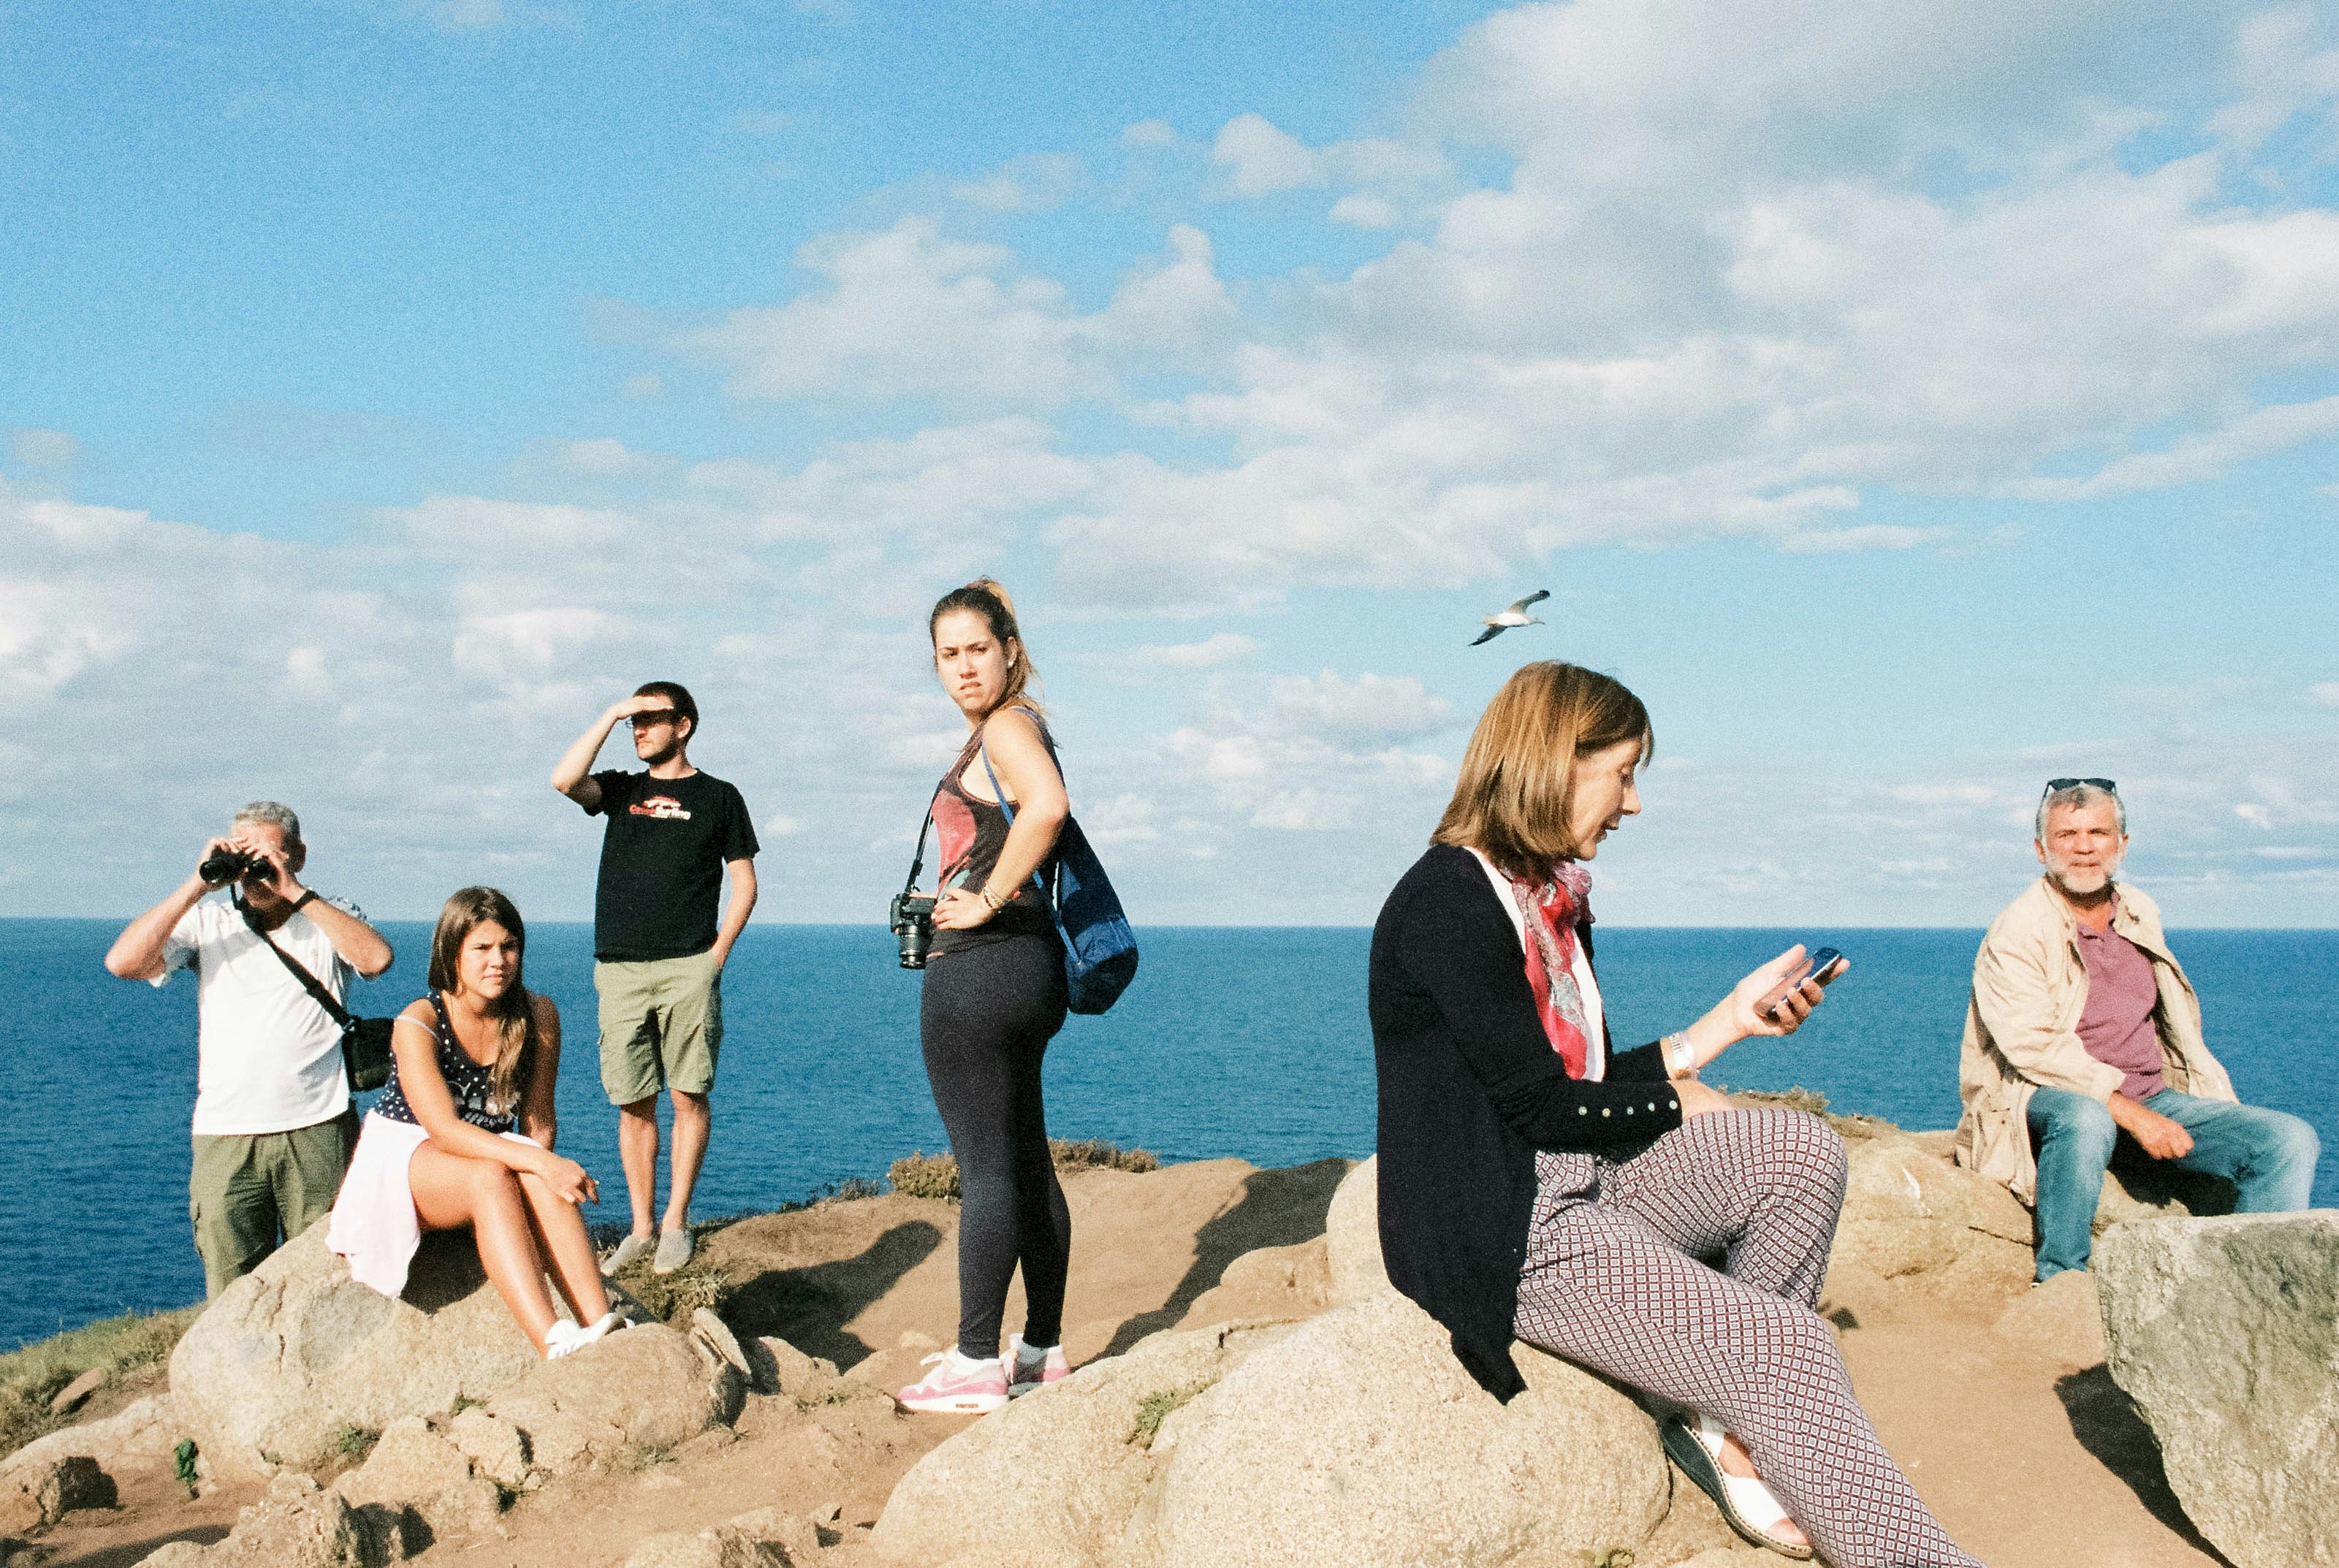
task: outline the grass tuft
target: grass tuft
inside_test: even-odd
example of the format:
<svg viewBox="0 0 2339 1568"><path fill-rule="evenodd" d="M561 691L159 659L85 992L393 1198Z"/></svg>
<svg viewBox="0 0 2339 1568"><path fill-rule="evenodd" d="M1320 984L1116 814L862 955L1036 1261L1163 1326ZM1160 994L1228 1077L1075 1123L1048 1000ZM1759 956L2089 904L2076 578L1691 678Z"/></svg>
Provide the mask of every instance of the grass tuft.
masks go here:
<svg viewBox="0 0 2339 1568"><path fill-rule="evenodd" d="M957 1201L962 1196L958 1164L948 1152L929 1156L919 1151L893 1162L888 1174L893 1190L907 1196ZM1051 1150L1055 1169L1061 1172L1100 1168L1140 1173L1160 1169L1160 1158L1141 1149L1123 1149L1107 1139L1051 1139Z"/></svg>
<svg viewBox="0 0 2339 1568"><path fill-rule="evenodd" d="M1163 1421L1173 1412L1206 1390L1209 1384L1198 1383L1175 1388L1158 1390L1146 1395L1140 1400L1131 1433L1127 1440L1131 1445L1150 1448Z"/></svg>
<svg viewBox="0 0 2339 1568"><path fill-rule="evenodd" d="M331 1445L337 1453L354 1461L362 1461L379 1441L380 1434L378 1430L344 1423L336 1428L331 1437Z"/></svg>
<svg viewBox="0 0 2339 1568"><path fill-rule="evenodd" d="M115 1386L141 1370L165 1361L180 1337L202 1308L198 1306L158 1314L132 1313L94 1322L0 1355L0 1454L10 1453L46 1433L69 1424L74 1415L51 1416L48 1406L57 1393L81 1374L97 1367L107 1371L107 1386Z"/></svg>

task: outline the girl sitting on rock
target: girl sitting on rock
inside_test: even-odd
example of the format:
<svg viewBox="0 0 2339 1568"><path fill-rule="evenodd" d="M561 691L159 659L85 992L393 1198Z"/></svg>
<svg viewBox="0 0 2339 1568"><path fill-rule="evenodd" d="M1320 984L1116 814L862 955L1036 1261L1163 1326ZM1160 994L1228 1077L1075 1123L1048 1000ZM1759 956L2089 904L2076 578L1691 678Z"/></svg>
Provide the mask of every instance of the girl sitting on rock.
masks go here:
<svg viewBox="0 0 2339 1568"><path fill-rule="evenodd" d="M1593 962L1587 871L1603 838L1640 810L1634 777L1653 745L1644 705L1613 678L1561 663L1537 663L1517 671L1480 717L1433 844L1387 898L1374 932L1367 981L1378 1078L1378 1226L1390 1281L1451 1331L1455 1353L1482 1386L1505 1401L1525 1386L1508 1352L1514 1336L1646 1391L1682 1411L1663 1422L1665 1447L1748 1539L1794 1558L1820 1553L1836 1568L1980 1568L1949 1539L1880 1443L1860 1405L1817 1302L1847 1180L1841 1141L1821 1118L1794 1110L1736 1109L1694 1073L1740 1038L1791 1034L1822 998L1798 946L1747 976L1707 1014L1679 1032L1621 1053L1612 1050Z"/></svg>
<svg viewBox="0 0 2339 1568"><path fill-rule="evenodd" d="M428 995L410 1005L395 1021L392 1077L366 1120L332 1213L327 1245L347 1258L352 1277L389 1297L401 1294L422 1229L471 1228L483 1267L529 1339L547 1359L558 1358L607 1336L626 1321L612 1310L577 1204L598 1199L597 1186L580 1165L555 1154L555 1090L561 1040L558 1009L522 983L525 930L517 908L496 888L469 887L455 893L443 907L432 938ZM559 1318L546 1285L548 1270L556 1278L574 1321Z"/></svg>

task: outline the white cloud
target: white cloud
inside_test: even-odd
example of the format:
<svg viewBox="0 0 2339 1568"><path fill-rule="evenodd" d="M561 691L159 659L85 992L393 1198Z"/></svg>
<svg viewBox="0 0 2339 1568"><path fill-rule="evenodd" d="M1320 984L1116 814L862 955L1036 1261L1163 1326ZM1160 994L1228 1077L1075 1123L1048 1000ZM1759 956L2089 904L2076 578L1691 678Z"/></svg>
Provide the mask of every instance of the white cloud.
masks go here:
<svg viewBox="0 0 2339 1568"><path fill-rule="evenodd" d="M1246 113L1228 122L1216 135L1211 151L1212 161L1228 171L1229 188L1238 196L1257 197L1326 182L1326 176L1317 154L1258 113Z"/></svg>
<svg viewBox="0 0 2339 1568"><path fill-rule="evenodd" d="M797 817L784 813L770 814L761 824L762 834L775 838L794 836L805 831L806 824Z"/></svg>
<svg viewBox="0 0 2339 1568"><path fill-rule="evenodd" d="M543 676L551 673L566 654L590 641L620 637L630 630L626 620L597 610L578 606L550 606L466 616L454 634L450 651L456 667L500 682Z"/></svg>
<svg viewBox="0 0 2339 1568"><path fill-rule="evenodd" d="M1170 258L1131 268L1103 311L1082 316L1060 283L1020 271L1003 247L944 239L933 220L913 214L883 232L824 235L798 250L797 262L824 283L780 307L735 310L719 322L681 332L672 341L680 351L731 370L733 395L752 398L822 397L860 402L928 393L996 403L1054 405L1077 395L1102 395L1116 383L1116 363L1132 349L1179 358L1205 351L1233 318L1206 235L1187 225L1170 229Z"/></svg>
<svg viewBox="0 0 2339 1568"><path fill-rule="evenodd" d="M16 462L29 468L68 468L77 462L80 456L79 443L70 433L51 429L27 429L15 431L11 439L11 448Z"/></svg>
<svg viewBox="0 0 2339 1568"><path fill-rule="evenodd" d="M1150 645L1136 648L1132 656L1141 662L1187 667L1209 667L1246 657L1258 646L1255 639L1239 634L1220 632L1199 642L1162 646Z"/></svg>
<svg viewBox="0 0 2339 1568"><path fill-rule="evenodd" d="M642 372L629 377L624 384L623 390L625 397L633 400L653 400L662 397L665 389L663 379L655 372Z"/></svg>
<svg viewBox="0 0 2339 1568"><path fill-rule="evenodd" d="M1453 706L1446 699L1428 692L1416 676L1389 677L1367 673L1347 681L1328 668L1315 677L1281 676L1273 681L1273 724L1294 733L1356 745L1388 744L1416 739L1450 728L1456 720Z"/></svg>
<svg viewBox="0 0 2339 1568"><path fill-rule="evenodd" d="M2339 681L2316 683L2309 688L2310 700L2318 705L2329 706L2339 706Z"/></svg>
<svg viewBox="0 0 2339 1568"><path fill-rule="evenodd" d="M1081 804L1077 814L1083 833L1094 844L1102 845L1154 842L1160 835L1154 822L1154 806L1148 798L1130 793L1123 793L1097 802Z"/></svg>
<svg viewBox="0 0 2339 1568"><path fill-rule="evenodd" d="M1069 154L1051 153L1020 158L982 178L953 184L950 189L951 199L989 211L1002 212L1044 212L1060 206L1074 193L1083 178L1080 161Z"/></svg>
<svg viewBox="0 0 2339 1568"><path fill-rule="evenodd" d="M1163 147L1175 145L1178 140L1177 132L1165 122L1158 119L1150 119L1130 123L1121 133L1122 143L1133 146Z"/></svg>

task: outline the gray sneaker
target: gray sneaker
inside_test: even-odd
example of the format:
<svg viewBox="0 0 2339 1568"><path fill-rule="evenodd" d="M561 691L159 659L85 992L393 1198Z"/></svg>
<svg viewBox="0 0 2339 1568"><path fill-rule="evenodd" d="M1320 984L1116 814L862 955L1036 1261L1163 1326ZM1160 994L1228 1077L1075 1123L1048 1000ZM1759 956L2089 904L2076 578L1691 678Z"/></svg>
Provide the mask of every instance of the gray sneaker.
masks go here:
<svg viewBox="0 0 2339 1568"><path fill-rule="evenodd" d="M602 1262L602 1271L605 1277L613 1277L648 1253L656 1242L652 1237L639 1234L628 1233Z"/></svg>
<svg viewBox="0 0 2339 1568"><path fill-rule="evenodd" d="M693 1254L694 1243L687 1225L663 1229L659 1235L653 1264L653 1272L662 1275L673 1272L686 1264Z"/></svg>

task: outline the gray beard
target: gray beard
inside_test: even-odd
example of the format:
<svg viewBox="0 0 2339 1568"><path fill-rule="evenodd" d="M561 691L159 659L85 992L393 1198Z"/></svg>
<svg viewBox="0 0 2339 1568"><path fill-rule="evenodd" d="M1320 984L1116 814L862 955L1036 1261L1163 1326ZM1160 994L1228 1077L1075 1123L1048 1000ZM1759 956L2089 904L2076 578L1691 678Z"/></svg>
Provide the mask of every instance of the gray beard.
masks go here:
<svg viewBox="0 0 2339 1568"><path fill-rule="evenodd" d="M2047 870L2049 879L2061 892L2074 898L2091 898L2104 892L2115 880L2118 867L2117 863L2099 873L2086 873L2094 885L2082 886L2074 882L2071 873L2051 856L2048 858Z"/></svg>

